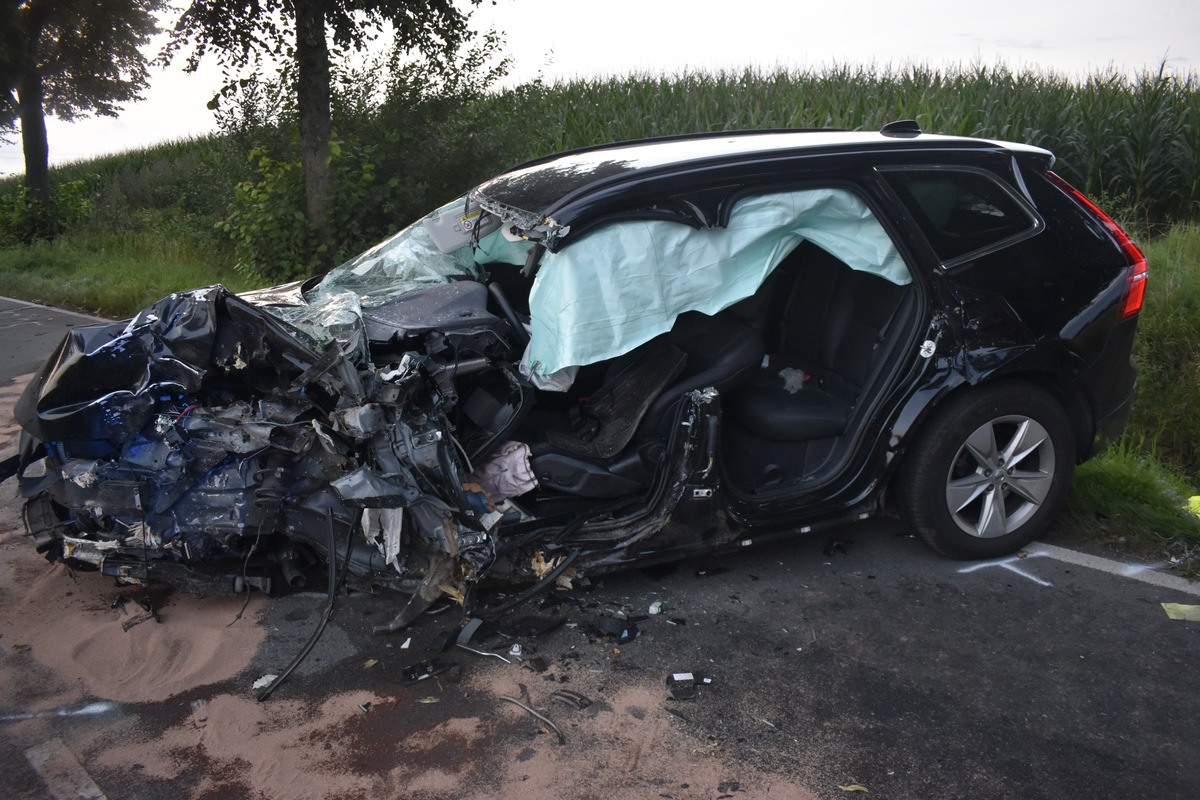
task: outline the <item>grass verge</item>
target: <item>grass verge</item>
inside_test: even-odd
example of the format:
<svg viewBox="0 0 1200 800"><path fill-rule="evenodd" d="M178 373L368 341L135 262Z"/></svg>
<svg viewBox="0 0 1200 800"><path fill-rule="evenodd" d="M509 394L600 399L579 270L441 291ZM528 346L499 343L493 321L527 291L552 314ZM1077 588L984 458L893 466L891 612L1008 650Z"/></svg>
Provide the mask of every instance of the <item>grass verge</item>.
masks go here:
<svg viewBox="0 0 1200 800"><path fill-rule="evenodd" d="M1177 558L1184 569L1194 572L1200 569L1200 519L1187 509L1189 498L1197 493L1195 489L1151 454L1146 453L1132 442L1132 434L1078 468L1066 508L1055 523L1057 531L1070 538L1097 542L1115 549L1137 552L1165 552Z"/></svg>
<svg viewBox="0 0 1200 800"><path fill-rule="evenodd" d="M159 229L106 231L92 228L62 236L55 241L0 249L0 294L117 319L126 318L172 292L221 282L236 292L254 288L253 281L223 263L217 241L206 236Z"/></svg>

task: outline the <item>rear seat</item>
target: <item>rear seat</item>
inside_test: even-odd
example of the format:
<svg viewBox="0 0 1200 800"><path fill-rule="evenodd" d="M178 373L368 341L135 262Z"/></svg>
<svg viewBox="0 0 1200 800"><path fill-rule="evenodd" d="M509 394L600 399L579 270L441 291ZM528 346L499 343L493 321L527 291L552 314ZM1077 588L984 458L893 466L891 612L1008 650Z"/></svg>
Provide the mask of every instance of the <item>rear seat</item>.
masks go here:
<svg viewBox="0 0 1200 800"><path fill-rule="evenodd" d="M801 441L840 436L846 429L862 388L880 366L880 345L905 297L906 288L869 273L856 271L816 246L804 243L780 266L796 272L782 315L779 341L766 366L757 370L728 398L728 413L751 433L769 441ZM790 392L781 371L802 371L810 376L798 391Z"/></svg>

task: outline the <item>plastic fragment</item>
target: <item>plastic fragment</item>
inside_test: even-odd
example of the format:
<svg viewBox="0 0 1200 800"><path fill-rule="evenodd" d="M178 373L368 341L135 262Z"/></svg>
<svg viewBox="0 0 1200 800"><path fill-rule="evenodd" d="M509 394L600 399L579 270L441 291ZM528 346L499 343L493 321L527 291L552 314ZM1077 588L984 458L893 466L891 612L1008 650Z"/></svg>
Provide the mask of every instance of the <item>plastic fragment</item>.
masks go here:
<svg viewBox="0 0 1200 800"><path fill-rule="evenodd" d="M278 676L274 674L265 674L255 681L252 685L252 689L258 690L271 684Z"/></svg>
<svg viewBox="0 0 1200 800"><path fill-rule="evenodd" d="M373 705L369 702L365 702L357 706L363 713L369 712Z"/></svg>
<svg viewBox="0 0 1200 800"><path fill-rule="evenodd" d="M380 662L376 659L367 659L363 664L363 669L370 669L377 665Z"/></svg>
<svg viewBox="0 0 1200 800"><path fill-rule="evenodd" d="M1161 605L1168 617L1173 620L1192 621L1200 621L1200 605L1169 603L1163 602Z"/></svg>
<svg viewBox="0 0 1200 800"><path fill-rule="evenodd" d="M419 698L415 701L419 704L433 704L440 703L440 698L435 696L428 696Z"/></svg>
<svg viewBox="0 0 1200 800"><path fill-rule="evenodd" d="M406 684L411 685L438 675L451 669L451 665L435 660L428 662L420 662L405 668L402 673L402 677Z"/></svg>
<svg viewBox="0 0 1200 800"><path fill-rule="evenodd" d="M626 620L621 620L614 617L597 617L588 627L600 638L608 637L620 644L627 643L638 637L639 633L636 623Z"/></svg>
<svg viewBox="0 0 1200 800"><path fill-rule="evenodd" d="M403 644L400 645L400 649L409 649L411 645L412 641L412 637L408 637Z"/></svg>
<svg viewBox="0 0 1200 800"><path fill-rule="evenodd" d="M654 601L649 607L648 612L652 615L658 615L664 613L666 604L661 601Z"/></svg>
<svg viewBox="0 0 1200 800"><path fill-rule="evenodd" d="M152 612L143 612L123 622L121 626L123 631L127 632L134 627L144 622L151 620L160 621L156 614Z"/></svg>
<svg viewBox="0 0 1200 800"><path fill-rule="evenodd" d="M692 672L678 672L667 676L666 684L668 696L675 700L688 700L696 697L700 686L712 684L712 678Z"/></svg>
<svg viewBox="0 0 1200 800"><path fill-rule="evenodd" d="M475 617L468 621L457 636L456 643L461 646L469 644L472 639L482 626L484 622L482 618Z"/></svg>
<svg viewBox="0 0 1200 800"><path fill-rule="evenodd" d="M849 792L856 792L869 793L869 789L866 787L859 784L850 784L846 785L839 785L837 788L842 791Z"/></svg>

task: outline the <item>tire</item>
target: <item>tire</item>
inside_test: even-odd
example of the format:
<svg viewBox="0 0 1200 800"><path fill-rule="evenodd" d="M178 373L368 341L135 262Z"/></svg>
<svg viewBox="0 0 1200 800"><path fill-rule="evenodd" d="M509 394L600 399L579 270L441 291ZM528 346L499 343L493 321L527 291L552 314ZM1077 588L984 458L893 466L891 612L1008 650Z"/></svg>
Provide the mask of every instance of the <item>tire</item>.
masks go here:
<svg viewBox="0 0 1200 800"><path fill-rule="evenodd" d="M1059 403L1040 388L1023 382L1007 382L968 390L949 399L921 429L902 466L898 487L898 504L905 519L932 548L948 556L969 559L990 558L1012 553L1032 540L1045 529L1064 502L1074 472L1075 448L1071 424Z"/></svg>

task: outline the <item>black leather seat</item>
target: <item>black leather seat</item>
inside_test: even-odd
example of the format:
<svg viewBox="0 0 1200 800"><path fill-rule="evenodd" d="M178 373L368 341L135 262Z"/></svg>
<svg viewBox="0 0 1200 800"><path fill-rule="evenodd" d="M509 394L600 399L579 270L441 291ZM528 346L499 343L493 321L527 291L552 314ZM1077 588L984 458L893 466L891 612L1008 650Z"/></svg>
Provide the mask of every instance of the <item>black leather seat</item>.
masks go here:
<svg viewBox="0 0 1200 800"><path fill-rule="evenodd" d="M599 418L592 416L587 402L568 417L593 423L583 427L582 441L571 441L582 428L576 424L572 436L556 435L551 429L532 443L534 473L545 487L585 497L615 497L643 486L653 474L643 455L645 445L667 435L676 405L688 392L711 386L725 391L758 367L764 352L763 339L750 324L727 311L710 316L693 311L679 315L672 330L616 361L605 383L590 396L603 399L645 384L639 365L674 364L652 403L617 403L622 412ZM598 442L607 447L614 441L622 441L620 453L593 450L588 444ZM677 359L664 358L669 353L677 353ZM542 423L554 421L543 417ZM611 428L621 426L616 434Z"/></svg>
<svg viewBox="0 0 1200 800"><path fill-rule="evenodd" d="M839 436L845 431L864 385L880 366L884 340L893 320L898 316L908 287L899 286L873 274L853 270L821 249L806 244L795 281L782 314L779 344L768 365L747 378L730 397L725 408L744 428L760 438L773 441L800 441ZM799 389L801 372L808 377Z"/></svg>

